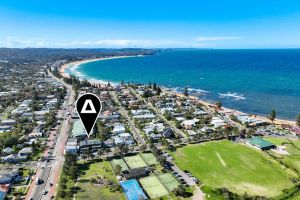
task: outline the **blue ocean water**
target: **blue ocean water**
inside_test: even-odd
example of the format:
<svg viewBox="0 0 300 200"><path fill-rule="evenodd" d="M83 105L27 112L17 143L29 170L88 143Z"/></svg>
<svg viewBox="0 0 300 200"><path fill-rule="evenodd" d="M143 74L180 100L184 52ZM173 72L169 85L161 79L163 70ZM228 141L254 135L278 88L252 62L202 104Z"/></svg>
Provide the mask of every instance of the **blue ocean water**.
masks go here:
<svg viewBox="0 0 300 200"><path fill-rule="evenodd" d="M252 50L189 50L174 50L164 51L155 55L117 59L105 60L87 63L80 65L76 69L71 67L66 71L69 73L74 73L88 79L108 80L114 82L119 82L123 80L127 82L143 83L154 82L161 85L175 89L179 91L187 86L192 94L210 102L221 100L224 106L245 112L265 116L269 114L272 109L276 109L278 118L295 120L297 115L300 114L300 49Z"/></svg>

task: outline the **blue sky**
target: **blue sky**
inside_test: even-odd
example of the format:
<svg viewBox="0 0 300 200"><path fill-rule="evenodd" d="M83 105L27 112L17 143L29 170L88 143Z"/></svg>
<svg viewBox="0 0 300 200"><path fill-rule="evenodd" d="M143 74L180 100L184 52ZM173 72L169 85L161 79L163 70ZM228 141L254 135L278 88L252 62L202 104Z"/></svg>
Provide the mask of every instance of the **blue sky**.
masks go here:
<svg viewBox="0 0 300 200"><path fill-rule="evenodd" d="M153 0L149 1L137 0L89 0L81 1L71 0L0 0L0 47L56 47L69 48L80 47L84 48L113 47L117 48L130 47L189 47L212 48L300 48L300 0L205 0Z"/></svg>

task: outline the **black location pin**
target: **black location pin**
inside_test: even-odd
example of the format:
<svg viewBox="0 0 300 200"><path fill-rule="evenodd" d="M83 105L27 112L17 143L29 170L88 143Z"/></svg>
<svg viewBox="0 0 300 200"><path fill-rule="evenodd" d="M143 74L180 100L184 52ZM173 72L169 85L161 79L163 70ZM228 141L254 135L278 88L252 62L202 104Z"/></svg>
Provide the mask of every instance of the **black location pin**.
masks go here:
<svg viewBox="0 0 300 200"><path fill-rule="evenodd" d="M88 137L90 136L90 133L94 126L96 122L98 115L100 112L102 108L102 105L100 99L95 95L91 93L87 93L82 95L77 99L76 106L76 108L83 125L87 133Z"/></svg>

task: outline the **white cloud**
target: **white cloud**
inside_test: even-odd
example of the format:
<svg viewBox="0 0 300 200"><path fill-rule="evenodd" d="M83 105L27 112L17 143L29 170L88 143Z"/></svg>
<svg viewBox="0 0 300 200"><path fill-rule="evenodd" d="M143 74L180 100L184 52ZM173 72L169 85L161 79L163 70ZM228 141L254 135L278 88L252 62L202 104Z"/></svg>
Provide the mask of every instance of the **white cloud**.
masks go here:
<svg viewBox="0 0 300 200"><path fill-rule="evenodd" d="M189 48L189 47L194 48L203 48L212 47L212 44L207 43L207 42L223 40L234 40L243 38L241 37L229 37L200 37L195 40L142 40L120 39L93 40L77 41L51 41L41 38L28 38L8 37L2 41L0 41L0 47L19 48L33 47L37 47L42 48L42 47L49 48L125 48L129 47L136 48L174 48L178 47Z"/></svg>
<svg viewBox="0 0 300 200"><path fill-rule="evenodd" d="M243 39L243 37L239 36L218 36L214 37L200 37L196 38L196 41L214 41L229 40L236 40Z"/></svg>

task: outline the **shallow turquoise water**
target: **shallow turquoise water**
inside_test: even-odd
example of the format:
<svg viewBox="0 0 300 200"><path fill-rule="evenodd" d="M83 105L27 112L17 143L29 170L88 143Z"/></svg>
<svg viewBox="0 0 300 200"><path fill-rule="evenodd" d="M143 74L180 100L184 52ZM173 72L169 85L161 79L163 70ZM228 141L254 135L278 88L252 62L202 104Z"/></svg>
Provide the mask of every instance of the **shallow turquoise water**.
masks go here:
<svg viewBox="0 0 300 200"><path fill-rule="evenodd" d="M180 91L188 85L191 93L211 102L221 100L224 106L250 113L259 114L265 116L269 114L272 109L276 109L278 117L286 119L294 120L300 112L300 50L296 49L290 50L281 49L283 50L175 50L167 51L151 56L136 57L107 60L92 62L80 65L78 68L68 68L67 72L76 74L82 77L87 78L120 82L121 80L139 83L157 82L157 84L173 88Z"/></svg>

